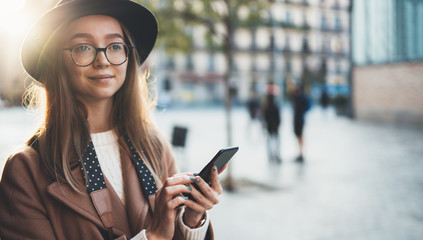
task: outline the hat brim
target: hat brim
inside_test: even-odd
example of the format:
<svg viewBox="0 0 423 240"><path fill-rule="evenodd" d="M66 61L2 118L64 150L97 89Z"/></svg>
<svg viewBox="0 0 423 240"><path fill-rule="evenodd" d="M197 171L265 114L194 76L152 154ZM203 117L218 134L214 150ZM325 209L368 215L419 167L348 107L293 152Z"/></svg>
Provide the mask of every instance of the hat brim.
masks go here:
<svg viewBox="0 0 423 240"><path fill-rule="evenodd" d="M144 62L152 50L156 41L158 30L158 25L155 17L149 10L141 5L129 0L92 0L88 1L71 1L60 5L54 8L42 16L31 29L23 42L21 56L21 61L24 68L27 73L36 80L40 82L40 71L45 63L41 58L42 52L46 44L51 36L58 28L64 24L85 16L94 15L105 15L113 17L122 23L128 30L132 36L138 53L140 58L140 65Z"/></svg>

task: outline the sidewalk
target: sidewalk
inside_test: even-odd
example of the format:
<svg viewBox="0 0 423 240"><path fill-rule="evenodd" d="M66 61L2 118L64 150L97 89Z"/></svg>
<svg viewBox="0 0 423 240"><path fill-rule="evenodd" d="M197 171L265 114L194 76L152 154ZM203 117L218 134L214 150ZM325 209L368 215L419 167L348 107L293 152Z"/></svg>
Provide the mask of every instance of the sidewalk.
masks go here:
<svg viewBox="0 0 423 240"><path fill-rule="evenodd" d="M292 115L289 107L283 110L283 125L281 131L282 166L268 164L264 137L260 128L248 129L248 116L244 109L235 109L233 115L233 145L239 146L240 150L231 162L233 177L243 184L233 193L225 192L221 198L221 202L211 212L217 240L244 239L349 240L423 239L423 131L412 129L400 129L388 126L358 122L336 117L333 112L322 112L317 108L312 110L307 117L305 132L305 163L300 165L294 162L298 150L292 128ZM169 110L157 114L157 120L162 129L170 135L171 127L176 124L187 126L189 130L184 162L184 170L198 171L219 148L226 146L225 122L224 110Z"/></svg>
<svg viewBox="0 0 423 240"><path fill-rule="evenodd" d="M290 108L284 108L281 136L282 165L272 165L268 164L264 135L258 124L248 129L248 117L244 108L233 110L233 145L239 146L240 150L231 162L231 173L240 185L235 192L224 192L218 205L210 212L217 240L241 239L346 240L367 239L372 240L403 239L408 240L423 239L423 131L409 128L401 129L384 125L364 123L336 117L332 112L323 113L318 109L312 109L307 118L305 130L305 164L298 164L294 162L297 152L297 147L292 129L292 116ZM175 150L182 171L199 171L206 162L221 148L227 146L224 109L170 109L156 113L157 123L166 135L171 136L172 127L176 125L188 127L187 145L184 151ZM0 110L0 133L3 137L0 141L0 165L2 168L6 156L16 146L24 141L35 127L30 114L18 109ZM224 180L228 171L227 169L220 178Z"/></svg>

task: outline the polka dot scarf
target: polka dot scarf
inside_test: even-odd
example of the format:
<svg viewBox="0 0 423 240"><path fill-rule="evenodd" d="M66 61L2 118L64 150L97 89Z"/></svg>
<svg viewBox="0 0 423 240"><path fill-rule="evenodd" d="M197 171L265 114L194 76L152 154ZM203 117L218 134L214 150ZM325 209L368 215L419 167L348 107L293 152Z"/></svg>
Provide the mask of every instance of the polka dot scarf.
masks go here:
<svg viewBox="0 0 423 240"><path fill-rule="evenodd" d="M83 172L85 167L86 172L87 180L86 178L87 185L86 185L88 193L91 194L92 192L106 188L106 184L104 178L92 141L90 140L89 144L85 152L82 157L83 167L81 164L81 169ZM146 196L153 194L157 191L157 187L155 181L151 172L147 167L136 150L133 145L125 134L125 139L131 152L131 157L136 168L140 182L142 183Z"/></svg>
<svg viewBox="0 0 423 240"><path fill-rule="evenodd" d="M138 175L139 179L142 184L144 188L145 193L148 195L155 194L157 190L157 187L154 179L152 174L142 160L140 156L136 150L127 136L125 136L125 139L130 149L133 159ZM147 156L146 154L143 155Z"/></svg>

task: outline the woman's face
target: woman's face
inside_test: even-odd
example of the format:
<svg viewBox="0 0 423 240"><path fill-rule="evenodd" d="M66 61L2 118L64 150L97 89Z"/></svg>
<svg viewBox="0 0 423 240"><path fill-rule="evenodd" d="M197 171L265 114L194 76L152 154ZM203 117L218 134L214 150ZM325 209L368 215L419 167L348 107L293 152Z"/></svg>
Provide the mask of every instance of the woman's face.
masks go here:
<svg viewBox="0 0 423 240"><path fill-rule="evenodd" d="M104 51L98 51L97 56L92 64L85 66L78 66L72 58L70 51L63 51L65 69L72 86L76 93L78 99L85 103L95 102L105 100L112 100L113 95L118 91L125 81L127 66L127 61L120 65L113 65L107 59ZM72 48L78 46L72 50L75 57L77 52L82 53L88 49L86 45L79 45L80 44L89 44L97 48L104 48L108 46L112 43L124 43L123 32L121 27L118 21L112 17L100 15L93 15L80 18L71 23L66 34L64 48ZM110 60L115 47L117 50L120 45L112 46L111 52L107 54Z"/></svg>

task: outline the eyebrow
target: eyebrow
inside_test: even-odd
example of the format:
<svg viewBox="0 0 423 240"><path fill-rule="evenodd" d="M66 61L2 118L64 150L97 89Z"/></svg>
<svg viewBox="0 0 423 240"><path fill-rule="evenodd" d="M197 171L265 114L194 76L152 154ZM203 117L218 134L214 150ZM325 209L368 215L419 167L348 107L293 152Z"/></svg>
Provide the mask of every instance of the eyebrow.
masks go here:
<svg viewBox="0 0 423 240"><path fill-rule="evenodd" d="M90 34L86 33L78 33L74 35L69 39L72 40L78 38L92 38L94 37ZM106 39L122 38L120 39L124 40L123 36L121 34L117 33L111 33L113 34L108 34L106 35Z"/></svg>

